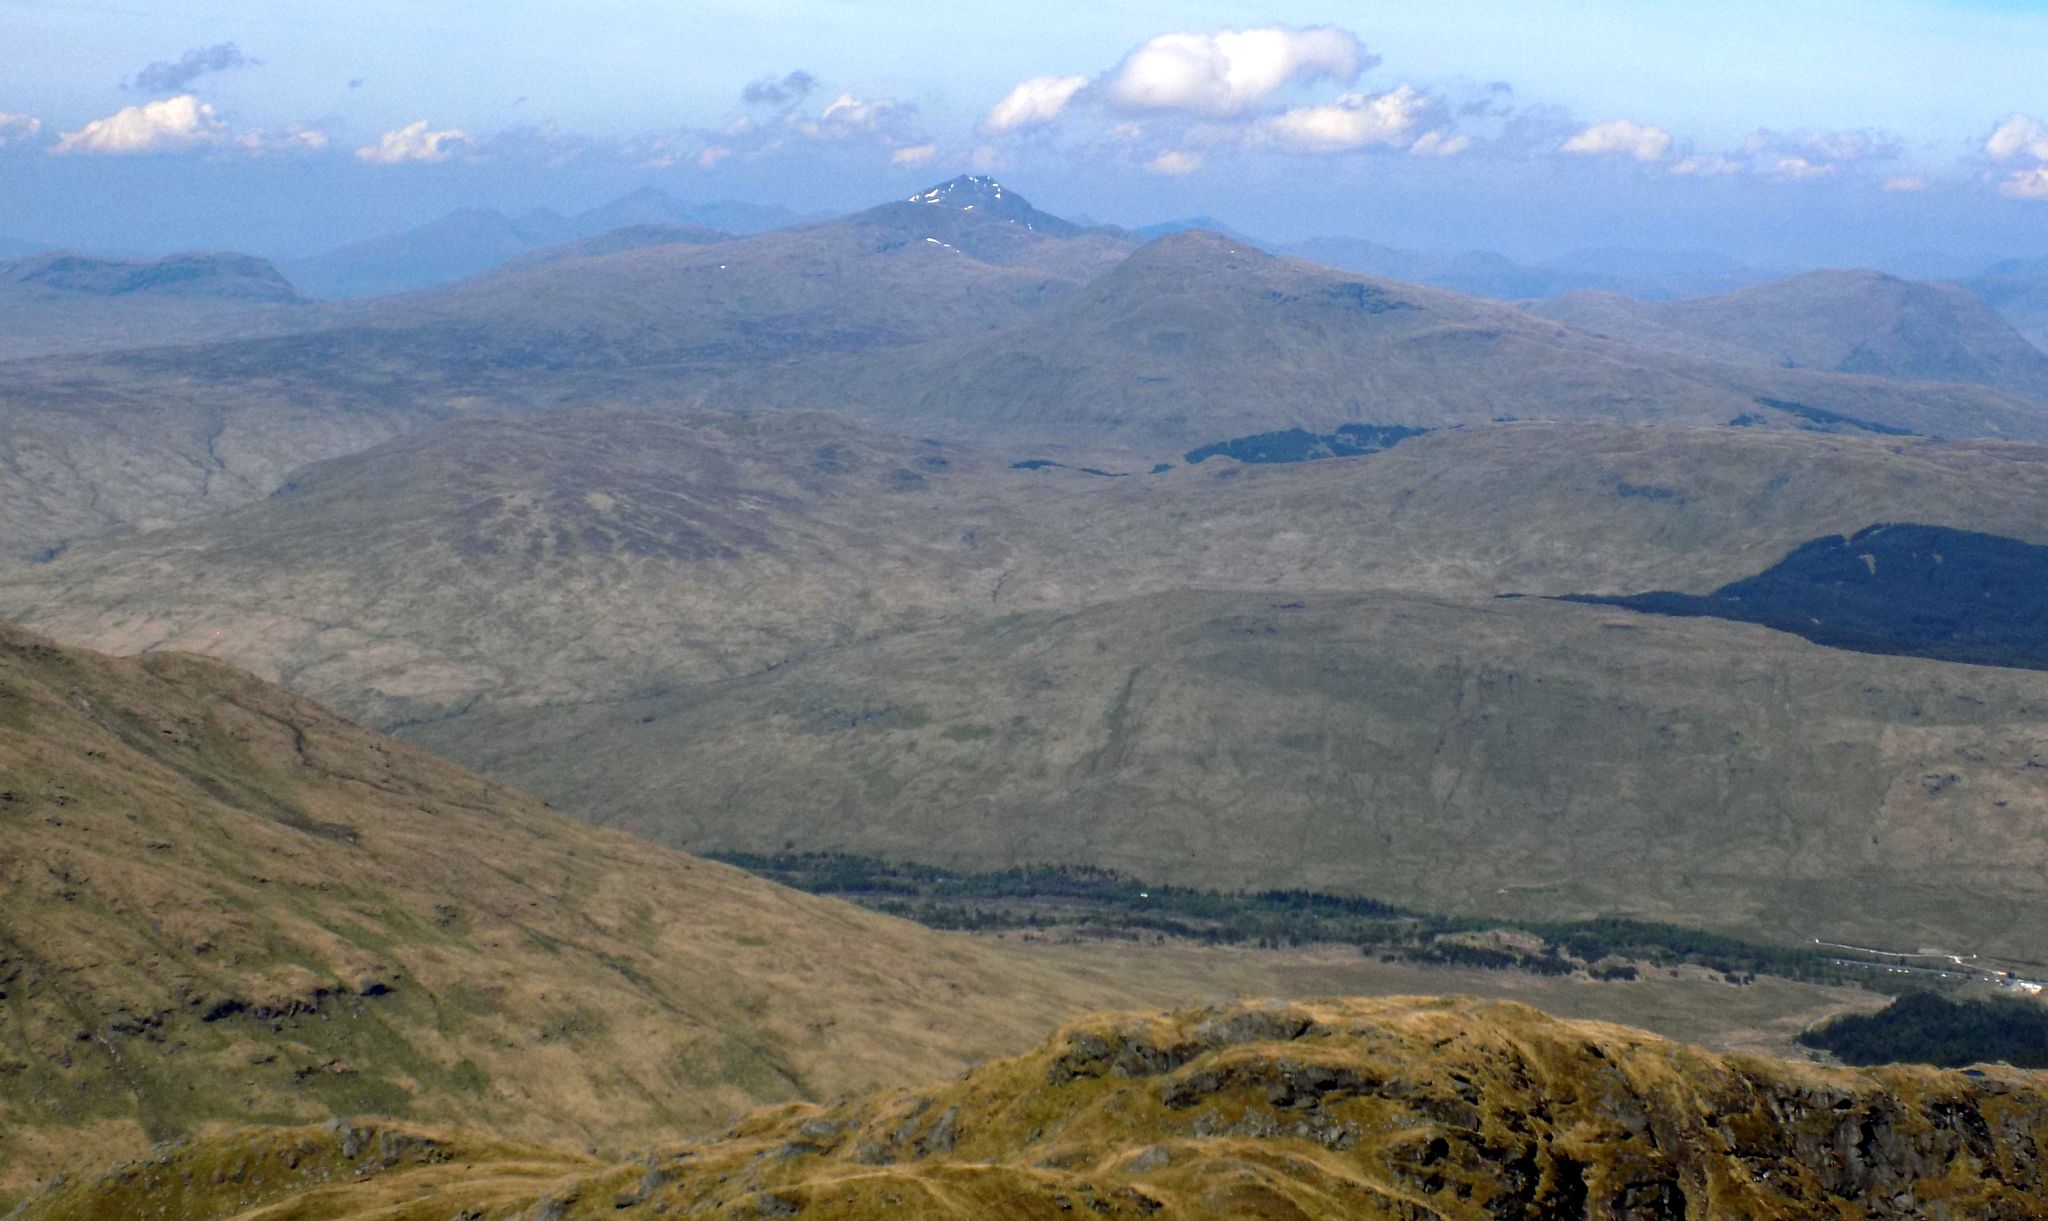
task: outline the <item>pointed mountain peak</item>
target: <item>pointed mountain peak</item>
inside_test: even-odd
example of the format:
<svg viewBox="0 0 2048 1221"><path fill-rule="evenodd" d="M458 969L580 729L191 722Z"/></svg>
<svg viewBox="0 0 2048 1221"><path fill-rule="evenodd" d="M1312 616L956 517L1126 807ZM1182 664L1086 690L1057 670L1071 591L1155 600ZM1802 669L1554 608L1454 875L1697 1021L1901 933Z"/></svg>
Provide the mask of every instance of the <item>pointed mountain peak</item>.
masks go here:
<svg viewBox="0 0 2048 1221"><path fill-rule="evenodd" d="M1001 183L991 177L974 175L961 175L910 197L908 201L962 209L979 208L993 209L1002 205L1030 207L1027 201L1005 190Z"/></svg>
<svg viewBox="0 0 2048 1221"><path fill-rule="evenodd" d="M673 201L674 197L667 192L657 187L650 185L644 185L623 196L615 202L634 201Z"/></svg>
<svg viewBox="0 0 2048 1221"><path fill-rule="evenodd" d="M1083 231L1082 226L1037 209L1022 196L1010 190L991 176L961 175L908 198L907 202L967 212L1016 223L1034 231L1054 236L1067 237Z"/></svg>

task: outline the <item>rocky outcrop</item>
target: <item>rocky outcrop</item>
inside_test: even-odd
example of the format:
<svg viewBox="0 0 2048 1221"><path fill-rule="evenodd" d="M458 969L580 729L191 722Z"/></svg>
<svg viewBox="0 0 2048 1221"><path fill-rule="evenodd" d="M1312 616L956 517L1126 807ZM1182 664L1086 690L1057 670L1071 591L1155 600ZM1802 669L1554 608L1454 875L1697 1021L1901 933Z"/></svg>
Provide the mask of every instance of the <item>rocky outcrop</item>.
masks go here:
<svg viewBox="0 0 2048 1221"><path fill-rule="evenodd" d="M1239 1005L1178 1014L1100 1017L1069 1025L1030 1056L986 1066L943 1088L891 1094L834 1107L792 1106L761 1113L717 1139L688 1143L605 1169L567 1159L528 1171L536 1181L478 1216L984 1217L1455 1218L1477 1221L1678 1221L1701 1218L2018 1218L2048 1215L2040 1159L2048 1128L2048 1084L2019 1070L1849 1070L1705 1052L1618 1027L1558 1020L1514 1004L1406 999ZM403 1172L448 1200L508 1181L504 1164L428 1160L449 1144L340 1124L309 1136L273 1136L323 1173L339 1155L363 1181L360 1209L393 1197L377 1176ZM85 1216L124 1180L116 1176L49 1193L23 1210L24 1221ZM359 1201L326 1188L322 1215L353 1216Z"/></svg>

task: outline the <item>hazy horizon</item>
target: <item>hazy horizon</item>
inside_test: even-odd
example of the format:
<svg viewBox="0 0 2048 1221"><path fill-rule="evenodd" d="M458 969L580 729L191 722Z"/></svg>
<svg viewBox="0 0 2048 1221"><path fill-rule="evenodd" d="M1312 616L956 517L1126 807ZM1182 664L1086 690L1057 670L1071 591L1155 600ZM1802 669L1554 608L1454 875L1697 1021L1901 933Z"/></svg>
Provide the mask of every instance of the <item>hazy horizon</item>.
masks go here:
<svg viewBox="0 0 2048 1221"><path fill-rule="evenodd" d="M934 13L896 2L698 7L693 15L598 2L565 14L542 6L359 6L343 19L221 1L132 10L5 0L7 85L0 89L0 241L126 254L233 248L284 260L425 223L456 208L584 210L646 185L696 203L732 199L820 215L854 211L962 172L991 172L1050 211L1132 226L1205 214L1272 242L1344 235L1422 251L1493 250L1529 262L1588 247L1710 252L1769 268L1859 264L1937 275L1992 258L2048 254L2048 88L2024 51L2048 35L2048 14L2024 4L1958 0L1873 5L1718 3L1680 13L1621 3L1517 6L1480 0L1447 12L1371 12L1297 3L1039 7L1029 20L971 5Z"/></svg>

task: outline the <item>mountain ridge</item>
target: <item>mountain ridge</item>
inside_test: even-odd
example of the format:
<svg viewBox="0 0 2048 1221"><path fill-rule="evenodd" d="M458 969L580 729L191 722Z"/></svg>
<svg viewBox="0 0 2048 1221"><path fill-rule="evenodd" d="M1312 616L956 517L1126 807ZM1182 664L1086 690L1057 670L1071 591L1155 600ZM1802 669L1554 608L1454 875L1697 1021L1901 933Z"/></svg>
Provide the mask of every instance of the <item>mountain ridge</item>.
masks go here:
<svg viewBox="0 0 2048 1221"><path fill-rule="evenodd" d="M2035 1207L2048 1102L2037 1076L2010 1070L1829 1070L1699 1051L1615 1026L1557 1021L1521 1006L1410 999L1234 1004L1187 1012L1105 1014L1068 1024L1026 1056L983 1066L948 1084L752 1115L716 1140L656 1147L636 1161L618 1163L376 1123L239 1136L180 1148L48 1191L24 1205L21 1221L81 1221L162 1193L197 1221L258 1207L342 1218L425 1218L406 1196L478 1216L578 1218L703 1213L854 1220L884 1216L1048 1220L1081 1212L1114 1217L1358 1219L1738 1216L1777 1219L1845 1214L1878 1200L1900 1215L2023 1216Z"/></svg>
<svg viewBox="0 0 2048 1221"><path fill-rule="evenodd" d="M489 207L460 208L411 229L368 237L322 253L289 261L287 271L310 295L324 299L362 299L420 290L489 272L522 257L550 248L591 239L616 230L645 225L685 226L705 231L758 233L798 222L797 216L786 209L731 203L691 204L648 185L599 206L569 216L543 207L514 216Z"/></svg>
<svg viewBox="0 0 2048 1221"><path fill-rule="evenodd" d="M2035 402L2048 402L2048 358L1974 293L1944 284L1910 281L1867 269L1814 272L1717 296L1650 303L1608 294L1571 294L1529 306L1534 313L1627 341L1725 360L1750 359L1780 367L1881 375L1912 380L1983 384Z"/></svg>
<svg viewBox="0 0 2048 1221"><path fill-rule="evenodd" d="M2048 438L2048 408L1989 389L1760 366L1619 343L1502 304L1417 285L1369 279L1264 252L1224 235L1191 230L1150 241L1085 285L994 336L953 337L903 355L831 355L713 377L693 400L703 405L744 395L813 408L851 409L905 431L951 428L953 436L1026 440L1034 431L1175 452L1223 438L1295 426L1319 433L1352 422L1434 427L1521 418L1725 423L1751 419L1805 428L1812 418L1787 418L1762 400L1815 406L1835 420L1860 419L1923 434Z"/></svg>
<svg viewBox="0 0 2048 1221"><path fill-rule="evenodd" d="M136 294L208 298L276 304L296 303L302 300L288 280L267 260L244 254L211 252L180 253L149 260L112 259L64 251L51 251L0 264L0 279L24 289L95 296L126 296Z"/></svg>

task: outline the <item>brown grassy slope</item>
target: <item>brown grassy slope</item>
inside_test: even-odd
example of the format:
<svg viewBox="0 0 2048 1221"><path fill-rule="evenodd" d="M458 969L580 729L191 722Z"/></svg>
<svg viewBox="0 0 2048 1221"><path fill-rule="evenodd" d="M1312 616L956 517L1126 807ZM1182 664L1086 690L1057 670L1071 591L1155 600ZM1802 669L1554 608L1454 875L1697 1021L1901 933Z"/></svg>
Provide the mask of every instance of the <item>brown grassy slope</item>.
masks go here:
<svg viewBox="0 0 2048 1221"><path fill-rule="evenodd" d="M220 664L175 654L121 662L3 627L0 646L0 1191L14 1190L80 1157L126 1156L150 1140L226 1124L308 1122L339 1111L486 1125L518 1138L612 1142L716 1124L761 1101L836 1094L930 1076L1021 1045L1050 1022L1144 988L1135 972L1066 959L1032 960L809 896L554 815L537 802L374 734Z"/></svg>
<svg viewBox="0 0 2048 1221"><path fill-rule="evenodd" d="M979 450L889 437L831 415L614 412L471 424L440 429L301 472L288 492L207 522L13 571L0 587L0 614L120 653L167 647L216 653L382 726L445 715L474 701L538 703L614 698L763 670L822 648L954 617L1065 609L1179 588L1345 592L1392 589L1454 595L1711 589L1767 567L1806 539L1890 520L1922 521L2048 542L2048 450L2014 443L1882 440L1769 430L1521 424L1431 434L1370 458L1246 468L1225 460L1121 479L1009 468L1032 450Z"/></svg>
<svg viewBox="0 0 2048 1221"><path fill-rule="evenodd" d="M831 1108L795 1107L755 1115L717 1141L660 1149L640 1163L602 1167L452 1136L363 1128L262 1134L179 1149L48 1193L23 1209L21 1221L69 1221L173 1199L184 1216L443 1218L456 1206L470 1218L630 1216L1048 1218L1077 1215L1301 1219L1631 1217L1860 1218L1885 1216L2020 1217L2040 1215L2048 1092L2031 1073L1827 1070L1700 1051L1620 1027L1558 1021L1520 1006L1420 1000L1349 1000L1088 1018L1065 1027L1032 1054L978 1069L950 1085L880 1096Z"/></svg>
<svg viewBox="0 0 2048 1221"><path fill-rule="evenodd" d="M1047 860L1113 866L1147 880L1215 887L1311 887L1438 909L1546 919L1624 913L1794 943L1818 936L2033 956L2048 927L2048 674L1841 652L1759 628L1560 603L1275 592L1175 593L928 630L817 653L769 673L629 700L529 709L487 709L410 731L427 746L552 796L569 811L692 850L802 846L990 870Z"/></svg>
<svg viewBox="0 0 2048 1221"><path fill-rule="evenodd" d="M1714 359L1757 361L1776 366L1986 385L2036 402L2048 401L2048 358L1976 294L1957 286L1904 280L1873 271L1820 271L1719 295L1664 302L1644 302L1610 293L1574 293L1528 305L1530 312L1625 342Z"/></svg>

